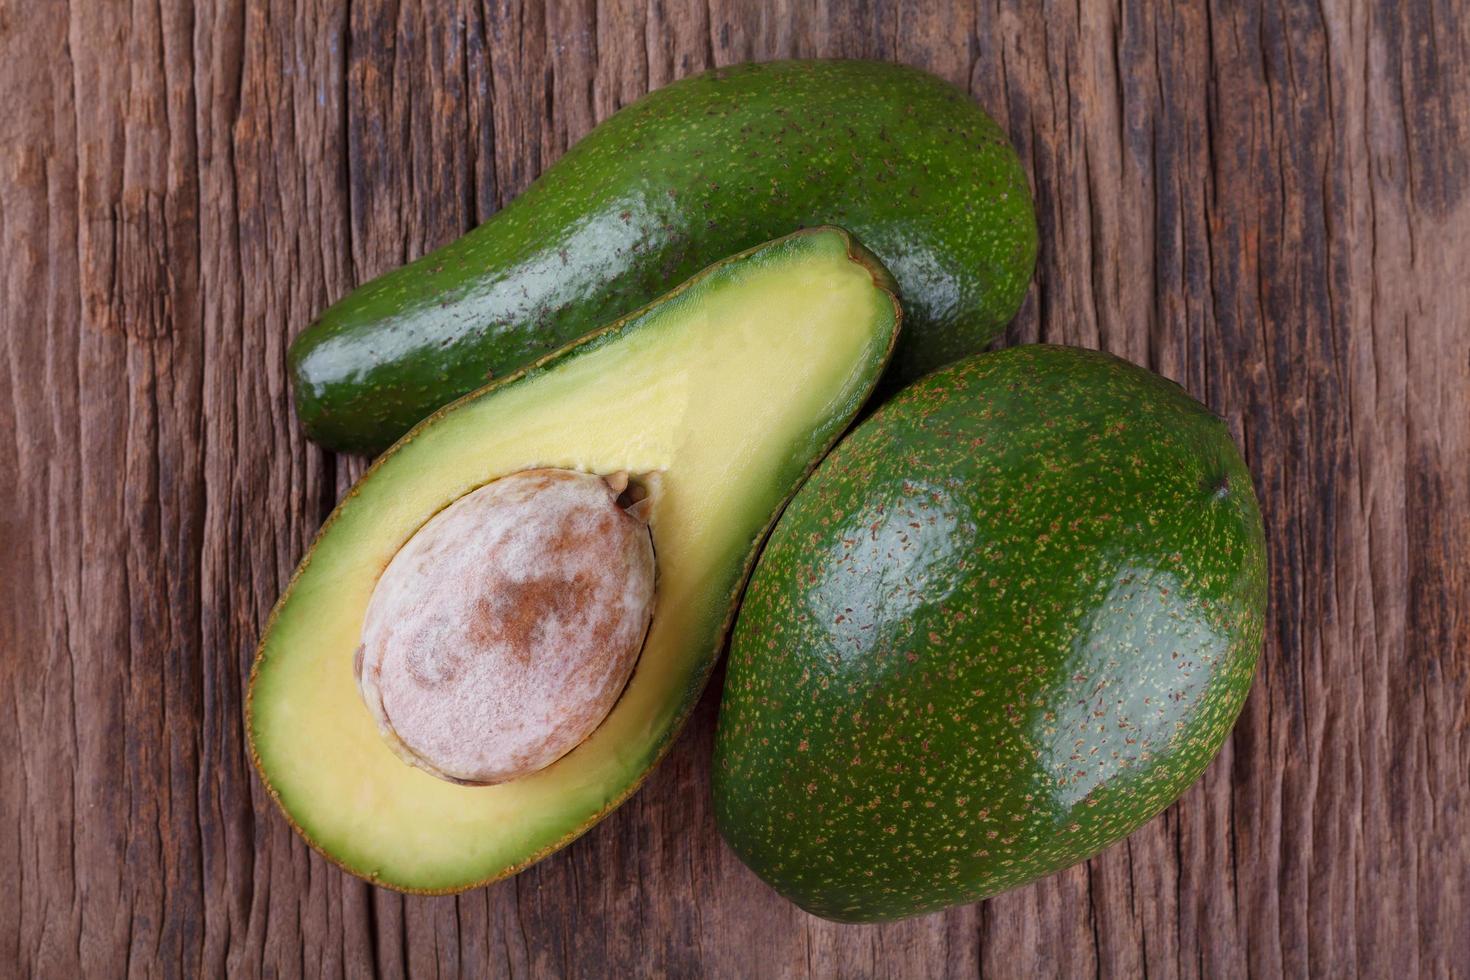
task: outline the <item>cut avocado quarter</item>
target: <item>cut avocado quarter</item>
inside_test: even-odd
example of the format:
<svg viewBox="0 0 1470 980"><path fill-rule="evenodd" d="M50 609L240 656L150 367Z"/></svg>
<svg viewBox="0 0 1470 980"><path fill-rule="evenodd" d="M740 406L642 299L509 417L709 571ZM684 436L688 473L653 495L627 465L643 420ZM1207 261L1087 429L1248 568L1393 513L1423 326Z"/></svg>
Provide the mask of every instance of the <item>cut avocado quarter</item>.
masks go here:
<svg viewBox="0 0 1470 980"><path fill-rule="evenodd" d="M1266 603L1265 539L1250 476L1223 422L1171 382L1104 353L1029 345L979 356L937 372L888 401L830 454L787 508L753 573L731 643L712 774L718 826L735 852L768 883L810 912L844 922L894 919L982 898L1074 864L1125 836L1180 796L1220 749L1247 695L1262 640Z"/></svg>
<svg viewBox="0 0 1470 980"><path fill-rule="evenodd" d="M332 513L271 615L252 672L247 714L251 753L270 792L297 831L333 862L378 884L411 892L448 893L506 876L571 841L626 798L660 757L694 704L718 654L756 548L782 505L860 409L891 354L901 316L889 276L845 231L822 227L797 233L719 262L662 299L433 415L381 457Z"/></svg>
<svg viewBox="0 0 1470 980"><path fill-rule="evenodd" d="M897 276L906 322L890 373L896 385L986 346L1014 315L1028 289L1037 250L1036 224L1026 175L1004 132L963 90L915 68L877 62L812 60L747 64L714 69L661 88L604 120L507 206L458 241L359 287L322 314L292 345L290 359L297 410L309 436L328 448L358 452L379 451L438 406L533 361L586 331L642 305L713 261L801 227L835 223L849 230Z"/></svg>

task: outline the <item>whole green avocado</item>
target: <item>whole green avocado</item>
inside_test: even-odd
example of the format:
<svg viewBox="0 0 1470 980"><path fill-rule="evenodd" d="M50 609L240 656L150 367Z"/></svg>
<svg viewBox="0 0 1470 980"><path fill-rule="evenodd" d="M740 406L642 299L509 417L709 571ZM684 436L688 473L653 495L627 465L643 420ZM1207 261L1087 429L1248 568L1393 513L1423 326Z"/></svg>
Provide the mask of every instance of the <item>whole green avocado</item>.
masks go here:
<svg viewBox="0 0 1470 980"><path fill-rule="evenodd" d="M835 223L854 233L896 275L905 311L905 329L893 361L892 378L902 382L983 347L1003 329L1024 297L1034 265L1037 237L1027 179L1004 133L964 92L924 72L898 65L856 61L787 61L720 68L676 82L628 106L601 123L509 205L462 238L347 295L296 338L289 355L298 412L310 437L332 450L379 451L435 409L655 298L715 260L802 227Z"/></svg>
<svg viewBox="0 0 1470 980"><path fill-rule="evenodd" d="M713 788L720 831L737 854L773 887L812 913L841 921L888 920L976 900L1072 865L1125 836L1178 798L1218 752L1246 698L1262 639L1266 602L1264 534L1250 476L1223 422L1172 383L1105 353L1028 345L974 357L942 370L901 392L837 446L795 498L775 529L752 578L734 632L716 743Z"/></svg>

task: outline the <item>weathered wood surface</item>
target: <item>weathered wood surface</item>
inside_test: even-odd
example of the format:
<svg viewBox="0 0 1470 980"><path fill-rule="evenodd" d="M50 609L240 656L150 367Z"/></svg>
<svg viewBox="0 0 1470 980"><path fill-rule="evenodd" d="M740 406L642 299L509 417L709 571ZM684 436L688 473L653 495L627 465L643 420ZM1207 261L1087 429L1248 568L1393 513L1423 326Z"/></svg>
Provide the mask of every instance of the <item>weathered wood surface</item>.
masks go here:
<svg viewBox="0 0 1470 980"><path fill-rule="evenodd" d="M552 4L179 0L0 0L0 694L0 975L199 975L1130 975L1440 977L1470 970L1470 10L1453 0L922 4L607 0ZM287 341L320 308L358 282L456 236L513 196L594 122L648 89L712 64L794 55L871 56L920 64L965 86L1007 126L1033 175L1044 241L1035 288L1010 336L1108 347L1177 379L1229 418L1257 476L1271 539L1273 619L1256 687L1228 749L1177 807L1089 864L975 907L883 927L840 927L807 917L766 890L718 842L706 796L713 698L642 793L580 842L514 880L453 899L400 898L342 875L294 838L253 777L242 746L241 691L261 622L315 527L363 465L309 447L292 423L282 363Z"/></svg>

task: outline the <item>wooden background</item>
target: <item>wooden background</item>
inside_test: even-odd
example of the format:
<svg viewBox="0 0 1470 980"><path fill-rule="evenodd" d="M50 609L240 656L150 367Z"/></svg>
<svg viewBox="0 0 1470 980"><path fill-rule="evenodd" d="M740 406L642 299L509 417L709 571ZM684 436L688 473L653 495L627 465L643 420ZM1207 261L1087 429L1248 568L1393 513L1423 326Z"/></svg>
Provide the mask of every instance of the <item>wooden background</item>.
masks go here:
<svg viewBox="0 0 1470 980"><path fill-rule="evenodd" d="M1458 0L1107 2L781 2L374 0L0 0L0 868L0 975L529 975L1446 976L1470 970L1470 13ZM242 690L260 624L318 523L364 465L308 446L292 422L282 361L288 339L356 283L454 237L496 210L599 119L650 88L713 64L794 55L869 56L920 64L966 87L1008 128L1033 178L1044 243L1035 287L1008 340L1042 339L1109 348L1175 378L1230 419L1257 477L1271 543L1273 616L1255 689L1231 742L1198 786L1163 816L1093 862L978 906L883 927L842 927L809 918L767 891L718 841L706 796L714 696L642 793L578 843L513 880L452 899L401 898L344 876L298 842L266 799L242 750Z"/></svg>

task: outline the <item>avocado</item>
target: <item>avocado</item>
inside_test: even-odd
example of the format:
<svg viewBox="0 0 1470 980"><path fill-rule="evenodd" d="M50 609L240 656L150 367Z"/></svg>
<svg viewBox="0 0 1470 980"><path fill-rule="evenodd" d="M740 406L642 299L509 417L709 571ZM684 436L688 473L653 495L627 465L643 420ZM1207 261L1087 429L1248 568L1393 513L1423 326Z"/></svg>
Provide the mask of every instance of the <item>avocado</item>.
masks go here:
<svg viewBox="0 0 1470 980"><path fill-rule="evenodd" d="M904 390L850 434L818 468L781 517L752 576L733 636L715 747L713 790L718 826L737 855L768 883L811 913L841 921L889 920L979 899L1073 865L1125 836L1178 798L1217 753L1244 703L1262 640L1267 588L1263 528L1248 472L1223 422L1172 383L1105 353L1027 345L961 361Z"/></svg>
<svg viewBox="0 0 1470 980"><path fill-rule="evenodd" d="M901 316L888 273L842 231L826 228L798 233L720 262L655 303L432 415L381 457L331 514L270 617L251 672L246 724L254 761L271 795L307 841L342 868L379 884L409 892L450 893L509 875L571 841L631 794L668 746L698 697L721 647L755 551L780 508L859 410L890 357ZM613 696L594 690L578 703L607 712L581 740L537 755L522 743L479 755L436 744L430 712L406 699L453 694L435 703L461 718L481 708L463 701L495 680L465 661L499 634L529 631L542 639L497 648L509 657L561 656L554 596L537 584L552 549L581 547L600 522L612 529L586 557L616 565L631 584L627 597L609 594L604 582L576 580L596 604L627 600L593 668ZM428 642L390 635L409 610L404 588L438 605L435 615L404 627L440 645L394 652L393 644ZM524 702L525 723L566 732L547 711L569 695L554 693ZM572 494L550 528L513 516L530 499L544 518L558 487ZM519 564L505 561L495 534L519 529ZM485 610L452 608L456 591L486 600ZM655 566L651 617L643 612L649 554ZM516 578L520 568L523 602L493 589ZM638 525L619 528L607 502L614 499ZM548 675L531 664L516 680L540 684ZM430 595L436 570L461 579ZM630 636L638 652L630 665L619 658Z"/></svg>
<svg viewBox="0 0 1470 980"><path fill-rule="evenodd" d="M855 61L787 61L716 69L669 85L622 109L591 131L516 199L464 237L345 296L298 337L289 355L297 410L309 436L331 450L377 452L438 406L523 366L601 324L642 305L711 262L795 229L829 223L847 228L882 260L897 278L905 309L905 327L891 372L900 383L983 347L1001 331L1023 300L1033 269L1038 241L1027 179L1004 133L964 92L924 72L897 65Z"/></svg>

